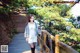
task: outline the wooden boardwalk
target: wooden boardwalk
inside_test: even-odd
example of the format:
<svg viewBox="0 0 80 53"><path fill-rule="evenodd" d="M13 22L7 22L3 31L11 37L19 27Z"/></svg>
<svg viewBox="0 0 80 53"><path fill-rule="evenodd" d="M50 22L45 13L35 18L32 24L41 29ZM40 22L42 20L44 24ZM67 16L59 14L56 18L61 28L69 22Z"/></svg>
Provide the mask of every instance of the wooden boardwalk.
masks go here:
<svg viewBox="0 0 80 53"><path fill-rule="evenodd" d="M7 53L31 53L30 48L28 44L25 40L23 33L19 33L15 35L12 40L10 44L9 45L9 49L8 50L9 52ZM41 53L39 51L39 49L40 51L39 46L37 46L35 51L37 52L35 53Z"/></svg>

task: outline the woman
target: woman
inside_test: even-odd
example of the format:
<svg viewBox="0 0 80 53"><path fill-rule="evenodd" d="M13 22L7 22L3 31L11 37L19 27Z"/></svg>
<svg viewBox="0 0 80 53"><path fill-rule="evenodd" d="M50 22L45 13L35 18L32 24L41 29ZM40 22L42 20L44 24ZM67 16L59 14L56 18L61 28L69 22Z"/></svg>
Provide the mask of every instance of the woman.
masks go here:
<svg viewBox="0 0 80 53"><path fill-rule="evenodd" d="M31 48L31 52L34 53L35 53L35 46L37 42L38 29L38 27L36 23L34 21L34 16L32 15L30 15L28 23L26 27L25 26L25 31L24 36L26 39L26 40L29 44Z"/></svg>

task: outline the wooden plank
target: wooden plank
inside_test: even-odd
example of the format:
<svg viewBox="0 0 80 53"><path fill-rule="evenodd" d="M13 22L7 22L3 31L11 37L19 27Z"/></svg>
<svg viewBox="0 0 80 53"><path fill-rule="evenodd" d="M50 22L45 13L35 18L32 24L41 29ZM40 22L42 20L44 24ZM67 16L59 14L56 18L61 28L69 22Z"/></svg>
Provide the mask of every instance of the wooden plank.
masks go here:
<svg viewBox="0 0 80 53"><path fill-rule="evenodd" d="M61 47L60 50L61 53L79 53L75 50L70 46L69 46L66 44L62 42L59 42L59 47Z"/></svg>

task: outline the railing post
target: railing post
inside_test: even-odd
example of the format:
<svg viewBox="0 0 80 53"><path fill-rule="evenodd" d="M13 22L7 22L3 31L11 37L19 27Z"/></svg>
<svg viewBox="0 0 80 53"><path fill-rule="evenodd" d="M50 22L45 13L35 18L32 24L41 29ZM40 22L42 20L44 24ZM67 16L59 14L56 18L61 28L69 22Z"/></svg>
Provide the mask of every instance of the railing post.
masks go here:
<svg viewBox="0 0 80 53"><path fill-rule="evenodd" d="M46 42L46 37L47 37L46 33L43 33L44 41L44 46Z"/></svg>
<svg viewBox="0 0 80 53"><path fill-rule="evenodd" d="M43 43L41 39L43 35L43 31L41 36L40 34L39 41L40 39L40 53L43 53Z"/></svg>
<svg viewBox="0 0 80 53"><path fill-rule="evenodd" d="M59 40L59 35L56 35L55 38L55 53L60 53L59 48L59 42L58 44Z"/></svg>
<svg viewBox="0 0 80 53"><path fill-rule="evenodd" d="M40 53L43 53L42 44L40 42Z"/></svg>
<svg viewBox="0 0 80 53"><path fill-rule="evenodd" d="M43 33L43 43L45 46L46 42L46 33ZM44 45L45 53L47 50L45 47Z"/></svg>

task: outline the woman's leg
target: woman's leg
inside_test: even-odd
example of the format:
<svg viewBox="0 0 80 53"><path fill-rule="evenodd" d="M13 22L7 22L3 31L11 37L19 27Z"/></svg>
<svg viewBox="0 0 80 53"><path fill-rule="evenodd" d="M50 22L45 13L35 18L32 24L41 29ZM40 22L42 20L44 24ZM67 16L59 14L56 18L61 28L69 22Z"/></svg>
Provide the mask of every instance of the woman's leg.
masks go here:
<svg viewBox="0 0 80 53"><path fill-rule="evenodd" d="M34 43L34 53L35 53L36 43L34 41L33 45Z"/></svg>
<svg viewBox="0 0 80 53"><path fill-rule="evenodd" d="M35 46L33 42L31 45L30 43L31 51L33 53L35 53Z"/></svg>

